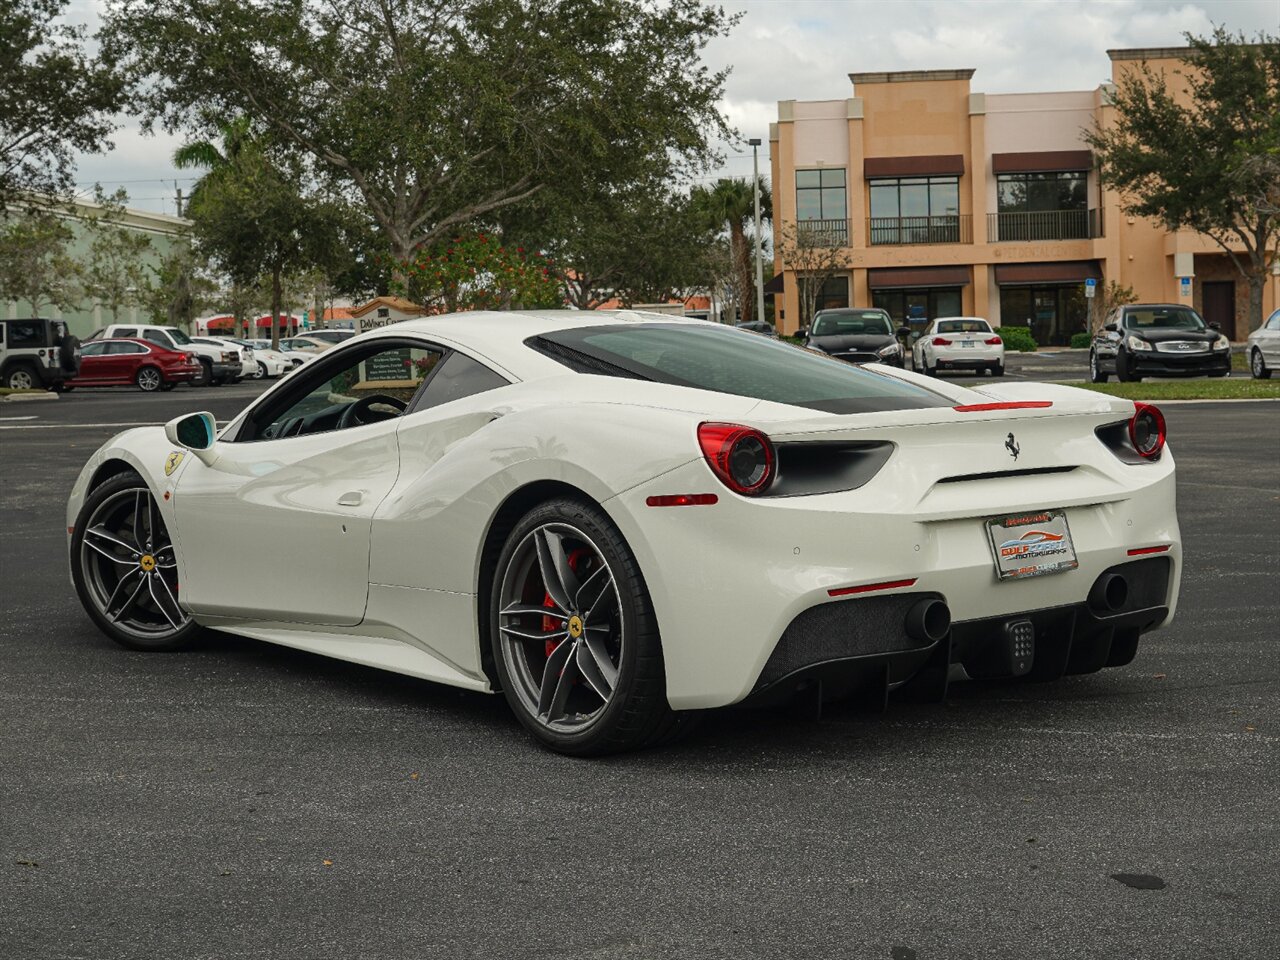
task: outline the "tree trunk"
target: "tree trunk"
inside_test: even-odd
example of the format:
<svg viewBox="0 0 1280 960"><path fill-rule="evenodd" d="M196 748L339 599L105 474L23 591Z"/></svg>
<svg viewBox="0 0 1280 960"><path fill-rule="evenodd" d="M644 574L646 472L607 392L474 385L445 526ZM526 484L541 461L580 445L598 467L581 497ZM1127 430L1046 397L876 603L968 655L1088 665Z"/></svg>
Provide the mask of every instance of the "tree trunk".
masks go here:
<svg viewBox="0 0 1280 960"><path fill-rule="evenodd" d="M1238 339L1245 340L1249 334L1261 327L1263 319L1263 297L1267 276L1265 268L1253 270L1247 277L1249 292L1249 301L1246 322L1246 329L1241 336L1237 330Z"/></svg>
<svg viewBox="0 0 1280 960"><path fill-rule="evenodd" d="M274 351L279 349L279 329L280 311L282 296L282 268L277 265L272 267L272 340L271 347Z"/></svg>
<svg viewBox="0 0 1280 960"><path fill-rule="evenodd" d="M752 295L751 264L743 227L741 223L735 220L730 220L730 248L732 263L732 273L734 277L735 296L739 310L739 322L750 322L753 318L754 299Z"/></svg>

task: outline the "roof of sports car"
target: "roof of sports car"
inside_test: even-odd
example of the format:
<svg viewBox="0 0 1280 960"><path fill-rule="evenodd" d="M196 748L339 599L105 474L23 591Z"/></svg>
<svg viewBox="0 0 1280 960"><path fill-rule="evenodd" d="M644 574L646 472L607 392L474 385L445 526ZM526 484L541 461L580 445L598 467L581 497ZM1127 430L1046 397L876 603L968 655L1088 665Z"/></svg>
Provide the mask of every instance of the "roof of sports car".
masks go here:
<svg viewBox="0 0 1280 960"><path fill-rule="evenodd" d="M673 323L693 326L707 325L708 321L665 314L628 310L581 311L577 310L532 310L528 311L473 311L418 318L396 322L373 332L375 336L419 334L468 348L520 377L534 376L553 371L564 372L562 366L524 346L525 339L558 330L614 324L651 323Z"/></svg>

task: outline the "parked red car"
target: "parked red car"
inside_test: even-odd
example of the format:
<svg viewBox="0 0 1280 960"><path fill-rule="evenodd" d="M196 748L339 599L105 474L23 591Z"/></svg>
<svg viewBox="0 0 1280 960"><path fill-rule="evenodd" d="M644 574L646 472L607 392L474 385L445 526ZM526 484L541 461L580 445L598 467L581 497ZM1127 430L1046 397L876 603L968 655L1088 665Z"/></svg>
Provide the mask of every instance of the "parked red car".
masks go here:
<svg viewBox="0 0 1280 960"><path fill-rule="evenodd" d="M170 390L179 383L189 382L202 376L202 368L195 354L166 348L153 342L128 338L113 338L86 342L81 347L82 364L79 373L73 378L66 380L63 389L94 386L135 385L143 391Z"/></svg>

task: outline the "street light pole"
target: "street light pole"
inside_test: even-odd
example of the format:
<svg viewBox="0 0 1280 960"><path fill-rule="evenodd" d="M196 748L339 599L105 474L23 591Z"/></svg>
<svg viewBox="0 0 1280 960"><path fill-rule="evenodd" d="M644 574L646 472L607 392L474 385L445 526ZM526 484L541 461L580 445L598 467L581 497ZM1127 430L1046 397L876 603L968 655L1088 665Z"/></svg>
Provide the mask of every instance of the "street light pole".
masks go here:
<svg viewBox="0 0 1280 960"><path fill-rule="evenodd" d="M760 182L758 162L758 148L762 142L760 138L751 138L748 142L753 148L753 186L755 237L755 248L754 252L755 264L756 322L764 321L764 303L761 224L760 193Z"/></svg>

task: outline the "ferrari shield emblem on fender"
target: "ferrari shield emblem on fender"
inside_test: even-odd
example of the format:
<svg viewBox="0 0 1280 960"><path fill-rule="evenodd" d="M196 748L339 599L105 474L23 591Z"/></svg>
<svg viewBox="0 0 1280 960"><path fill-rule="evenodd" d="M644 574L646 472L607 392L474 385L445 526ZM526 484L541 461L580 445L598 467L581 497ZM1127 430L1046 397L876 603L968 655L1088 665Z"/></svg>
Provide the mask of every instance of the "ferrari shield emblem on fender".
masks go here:
<svg viewBox="0 0 1280 960"><path fill-rule="evenodd" d="M174 451L169 454L165 463L165 475L170 477L177 468L185 457L184 452Z"/></svg>

